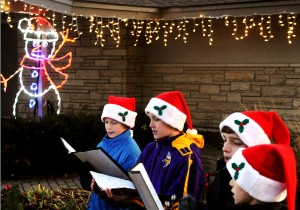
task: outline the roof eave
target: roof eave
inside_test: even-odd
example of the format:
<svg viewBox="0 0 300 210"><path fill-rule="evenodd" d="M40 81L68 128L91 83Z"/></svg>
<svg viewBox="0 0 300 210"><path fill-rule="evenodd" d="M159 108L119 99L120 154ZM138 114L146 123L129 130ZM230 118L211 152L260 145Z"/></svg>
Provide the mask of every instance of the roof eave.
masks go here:
<svg viewBox="0 0 300 210"><path fill-rule="evenodd" d="M160 11L158 8L148 7L124 6L122 5L100 4L98 3L90 3L74 2L72 8L72 13L75 14L80 15L87 16L110 17L124 18L131 19L155 19L159 18Z"/></svg>
<svg viewBox="0 0 300 210"><path fill-rule="evenodd" d="M280 13L286 12L287 13L300 13L300 2L290 3L286 2L285 5L282 1L280 2L267 2L257 3L241 4L219 5L218 6L214 5L210 6L175 8L174 7L170 8L163 9L161 12L161 17L165 19L174 19L183 18L204 16L205 17L220 17L225 15L232 16L241 16L260 15L264 15Z"/></svg>
<svg viewBox="0 0 300 210"><path fill-rule="evenodd" d="M266 15L268 14L283 13L283 12L290 13L300 13L300 1L280 1L264 2L248 3L232 4L210 5L203 6L183 7L158 8L154 7L146 7L134 6L118 5L89 2L78 2L71 0L24 0L22 1L32 5L36 5L42 7L65 14L81 16L93 16L111 18L113 17L118 18L137 19L141 20L154 19L163 19L168 20L172 19L193 18L202 16L207 17L221 17L225 15L232 16Z"/></svg>

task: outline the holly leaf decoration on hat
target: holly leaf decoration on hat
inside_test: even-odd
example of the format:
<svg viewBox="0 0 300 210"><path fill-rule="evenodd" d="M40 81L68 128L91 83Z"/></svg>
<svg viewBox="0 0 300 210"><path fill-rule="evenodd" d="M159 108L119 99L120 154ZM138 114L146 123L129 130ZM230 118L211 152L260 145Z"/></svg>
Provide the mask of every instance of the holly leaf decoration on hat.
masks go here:
<svg viewBox="0 0 300 210"><path fill-rule="evenodd" d="M119 112L118 115L122 117L122 121L125 122L126 120L126 116L128 115L128 111L126 111L123 113Z"/></svg>
<svg viewBox="0 0 300 210"><path fill-rule="evenodd" d="M249 123L249 119L246 119L242 121L237 120L233 121L235 122L235 124L239 125L239 131L241 134L244 130L244 125L247 125Z"/></svg>
<svg viewBox="0 0 300 210"><path fill-rule="evenodd" d="M158 106L154 106L154 109L158 111L158 115L160 116L164 113L161 112L167 108L167 107L168 106L164 105L160 107Z"/></svg>
<svg viewBox="0 0 300 210"><path fill-rule="evenodd" d="M232 168L235 170L234 179L237 180L239 175L239 171L245 167L245 163L242 162L241 164L237 165L236 163L232 163Z"/></svg>

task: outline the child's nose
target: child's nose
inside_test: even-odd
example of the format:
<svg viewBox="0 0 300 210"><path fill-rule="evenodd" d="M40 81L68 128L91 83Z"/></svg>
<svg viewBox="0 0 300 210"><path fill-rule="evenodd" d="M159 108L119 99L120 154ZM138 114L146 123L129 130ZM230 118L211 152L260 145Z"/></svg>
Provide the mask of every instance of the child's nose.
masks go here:
<svg viewBox="0 0 300 210"><path fill-rule="evenodd" d="M228 144L228 142L224 142L223 147L222 148L223 152L230 152L230 148Z"/></svg>
<svg viewBox="0 0 300 210"><path fill-rule="evenodd" d="M153 123L154 122L150 121L149 126L151 129L153 127Z"/></svg>

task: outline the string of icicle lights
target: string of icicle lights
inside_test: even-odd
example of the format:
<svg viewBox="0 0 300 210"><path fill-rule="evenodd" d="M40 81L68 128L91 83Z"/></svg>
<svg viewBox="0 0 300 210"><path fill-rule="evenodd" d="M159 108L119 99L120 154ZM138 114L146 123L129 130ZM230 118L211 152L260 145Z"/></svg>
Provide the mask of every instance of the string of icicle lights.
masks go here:
<svg viewBox="0 0 300 210"><path fill-rule="evenodd" d="M283 13L269 14L263 14L259 15L255 14L246 16L231 16L225 15L217 17L207 17L203 16L195 17L188 17L175 20L167 20L163 19L155 20L150 19L146 20L131 19L112 17L104 17L90 16L85 18L89 20L89 33L94 33L96 38L95 45L105 46L106 38L104 31L107 31L116 43L116 47L119 47L121 43L121 39L120 32L122 28L130 26L130 34L135 38L134 46L137 46L142 36L144 36L146 43L149 44L156 40L163 39L164 46L167 46L171 34L177 40L182 40L185 44L187 42L189 34L198 31L202 31L202 36L207 38L209 45L213 45L214 41L213 34L214 36L214 22L218 19L224 20L225 27L232 27L232 32L231 33L235 40L242 40L249 36L249 31L257 27L259 28L259 34L264 41L267 42L274 38L274 34L272 32L272 27L276 24L281 27L285 27L286 31L287 42L291 44L296 36L295 32L295 28L297 25L297 14L282 12ZM78 23L78 19L82 15L72 15L70 23L67 23L66 20L68 15L62 14L62 18L56 18L56 13L53 11L47 11L46 14L47 19L51 20L54 27L56 26L58 21L61 21L62 28L60 30L65 31L66 27L70 28L70 31L76 32L77 36L75 39L81 37L79 36L83 33L79 31ZM15 0L8 0L6 3L2 0L1 11L6 11L7 17L7 23L12 26L11 24L10 9L10 1L17 1ZM28 7L39 7L24 3L24 11L28 10Z"/></svg>

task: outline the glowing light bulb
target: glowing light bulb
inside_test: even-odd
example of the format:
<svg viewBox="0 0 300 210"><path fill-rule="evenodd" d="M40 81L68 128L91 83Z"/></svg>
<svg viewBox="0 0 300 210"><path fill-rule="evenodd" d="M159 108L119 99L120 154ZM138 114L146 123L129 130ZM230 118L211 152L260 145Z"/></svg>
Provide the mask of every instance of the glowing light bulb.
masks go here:
<svg viewBox="0 0 300 210"><path fill-rule="evenodd" d="M36 101L33 99L32 98L29 102L29 107L32 108L36 105Z"/></svg>

